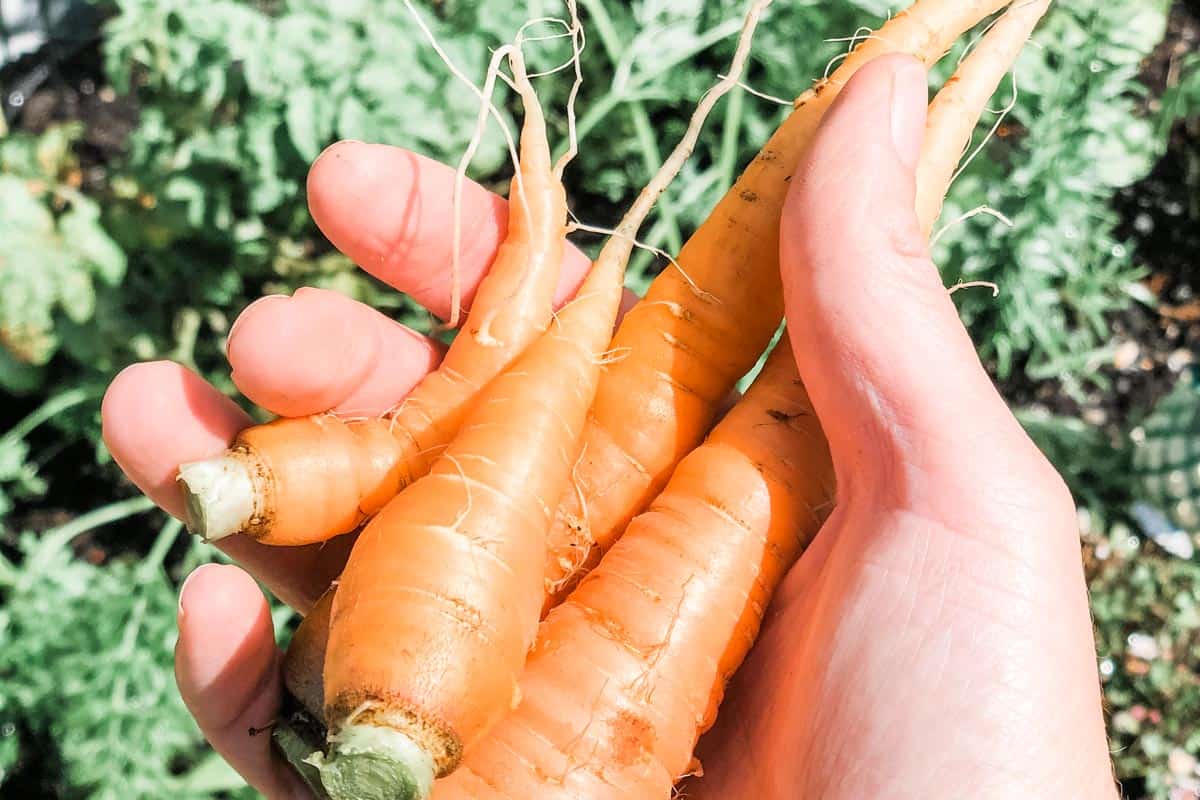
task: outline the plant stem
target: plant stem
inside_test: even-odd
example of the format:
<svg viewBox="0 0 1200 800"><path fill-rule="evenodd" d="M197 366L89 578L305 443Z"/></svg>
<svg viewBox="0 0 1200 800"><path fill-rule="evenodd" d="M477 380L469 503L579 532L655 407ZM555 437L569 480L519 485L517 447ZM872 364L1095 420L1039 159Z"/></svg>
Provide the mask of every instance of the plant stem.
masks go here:
<svg viewBox="0 0 1200 800"><path fill-rule="evenodd" d="M43 543L54 543L64 545L76 537L91 530L153 509L156 505L148 498L139 496L106 505L84 514L60 526L45 531L41 537Z"/></svg>
<svg viewBox="0 0 1200 800"><path fill-rule="evenodd" d="M19 440L23 438L40 425L57 415L75 406L94 398L98 394L94 389L76 388L61 393L49 399L15 425L0 438L0 442Z"/></svg>

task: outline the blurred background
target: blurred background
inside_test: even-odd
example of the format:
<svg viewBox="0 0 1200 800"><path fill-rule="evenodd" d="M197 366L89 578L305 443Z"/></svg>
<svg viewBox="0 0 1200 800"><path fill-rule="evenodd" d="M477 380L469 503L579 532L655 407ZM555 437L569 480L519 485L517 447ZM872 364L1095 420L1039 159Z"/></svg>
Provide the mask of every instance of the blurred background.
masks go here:
<svg viewBox="0 0 1200 800"><path fill-rule="evenodd" d="M329 142L346 137L404 145L445 161L457 161L471 133L476 104L428 48L399 0L0 0L0 675L0 794L6 797L193 798L254 796L205 746L177 696L171 670L176 590L188 569L219 556L148 505L122 477L99 441L99 400L110 377L132 361L163 358L184 362L232 394L223 352L230 323L249 300L308 284L337 289L428 331L427 315L357 271L322 238L305 211L306 166ZM954 297L1002 391L1076 492L1115 759L1127 798L1196 798L1200 792L1200 394L1195 375L1200 356L1200 2L1076 0L1057 4L996 101L977 138L982 147L955 184L945 221L987 204L1014 224L984 215L950 226L935 247L948 284L985 280L999 287L960 290ZM580 117L581 153L567 175L572 208L587 223L610 225L680 133L692 105L730 56L742 0L580 0L589 34ZM778 0L758 36L747 82L759 92L791 99L821 76L860 26L875 27L901 3L884 0ZM644 239L673 253L786 112L777 102L737 91L719 107L696 154L655 215ZM481 78L490 45L509 39L526 18L563 12L557 1L441 0L420 6L449 53L472 77ZM511 170L495 129L472 166L475 179L502 189ZM568 80L561 74L538 84L560 141ZM554 65L567 55L560 40L533 45L533 65ZM636 289L663 266L641 253L631 276Z"/></svg>

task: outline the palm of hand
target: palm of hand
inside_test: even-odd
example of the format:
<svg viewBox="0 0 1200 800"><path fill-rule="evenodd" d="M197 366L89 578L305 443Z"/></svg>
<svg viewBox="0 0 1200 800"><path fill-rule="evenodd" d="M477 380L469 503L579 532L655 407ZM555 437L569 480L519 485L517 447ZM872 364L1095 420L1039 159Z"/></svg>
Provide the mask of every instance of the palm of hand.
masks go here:
<svg viewBox="0 0 1200 800"><path fill-rule="evenodd" d="M736 788L737 796L826 798L1031 797L1111 797L1113 784L1108 773L1089 625L1071 505L1054 482L1038 486L1022 478L1014 490L1021 501L992 506L994 517L974 502L951 503L955 508L933 511L915 502L881 503L873 493L847 499L784 585L757 648L737 678L719 724L700 757L714 780L698 782L694 795L703 799ZM964 497L961 480L945 479L943 496ZM1044 466L1031 462L1041 477L1052 477Z"/></svg>

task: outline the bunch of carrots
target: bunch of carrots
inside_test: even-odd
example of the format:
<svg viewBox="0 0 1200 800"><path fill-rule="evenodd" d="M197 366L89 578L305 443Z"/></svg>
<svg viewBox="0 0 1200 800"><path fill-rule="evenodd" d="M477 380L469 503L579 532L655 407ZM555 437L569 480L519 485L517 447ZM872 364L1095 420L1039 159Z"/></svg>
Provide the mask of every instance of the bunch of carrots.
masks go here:
<svg viewBox="0 0 1200 800"><path fill-rule="evenodd" d="M786 184L843 84L866 62L887 52L906 52L932 66L962 34L1003 9L932 103L918 182L918 213L928 234L980 115L1051 0L929 0L919 0L860 43L836 71L795 100L793 111L672 262L615 329L626 263L653 203L688 157L709 109L739 82L756 24L771 0L752 3L728 74L703 98L683 139L607 240L575 299L555 313L552 303L569 222L561 175L575 148L553 163L542 112L517 43L497 50L483 102L504 60L524 109L507 235L444 361L394 410L376 419L344 419L331 415L282 419L245 430L224 456L179 467L192 531L212 540L238 532L274 546L304 545L359 530L346 569L297 630L284 663L292 710L274 728L276 742L319 796L334 798L668 798L679 779L692 772L695 742L716 718L726 683L748 653L774 589L820 527L836 497L830 456L784 337L749 391L716 423L737 381L765 351L783 316L777 245ZM571 36L581 34L573 1Z"/></svg>

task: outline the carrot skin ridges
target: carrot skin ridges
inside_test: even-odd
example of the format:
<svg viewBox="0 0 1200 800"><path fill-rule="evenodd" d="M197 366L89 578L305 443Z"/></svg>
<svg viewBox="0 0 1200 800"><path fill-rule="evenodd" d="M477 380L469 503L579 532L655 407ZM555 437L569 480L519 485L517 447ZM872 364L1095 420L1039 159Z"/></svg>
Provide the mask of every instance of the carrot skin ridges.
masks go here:
<svg viewBox="0 0 1200 800"><path fill-rule="evenodd" d="M703 445L683 459L666 488L570 597L544 620L522 679L523 704L469 754L461 770L436 785L434 798L496 797L633 798L668 797L675 780L687 770L696 737L713 722L724 686L753 641L770 593L820 524L832 498L833 476L827 448L785 341L769 361L760 378Z"/></svg>
<svg viewBox="0 0 1200 800"><path fill-rule="evenodd" d="M347 419L328 414L278 420L243 430L222 459L232 459L249 477L253 508L238 523L213 528L196 506L219 501L221 497L199 498L187 478L191 465L181 466L181 485L189 499L189 529L209 540L240 532L271 545L300 545L319 542L356 529L408 485L426 473L459 428L480 389L502 371L541 334L549 323L562 255L566 216L565 192L553 173L541 109L527 109L522 131L520 172L511 184L508 234L476 293L473 309L438 369L426 376L395 410L379 418Z"/></svg>
<svg viewBox="0 0 1200 800"><path fill-rule="evenodd" d="M679 253L677 267L668 267L651 285L645 297L625 317L612 342L613 353L628 353L604 367L575 479L577 484L563 496L549 539L546 610L562 600L583 573L593 567L633 517L657 494L679 460L701 441L737 380L751 368L777 329L783 314L778 254L780 216L789 181L841 87L864 63L889 52L907 52L930 65L940 59L956 38L985 17L1008 4L1008 0L963 0L937 3L919 2L892 19L861 44L832 75L796 100L794 109Z"/></svg>
<svg viewBox="0 0 1200 800"><path fill-rule="evenodd" d="M482 390L457 435L429 472L391 500L360 534L334 594L323 678L325 715L330 727L330 753L317 756L326 788L335 800L348 800L376 790L378 782L426 798L432 778L454 771L464 751L518 703L517 679L535 635L541 606L546 533L554 510L550 502L566 488L618 308L630 241L609 240L574 300L559 312L548 329L508 368ZM517 84L527 107L537 104L517 50L509 54ZM565 226L551 242L560 260ZM556 182L546 159L548 182ZM526 196L536 189L526 181Z"/></svg>

